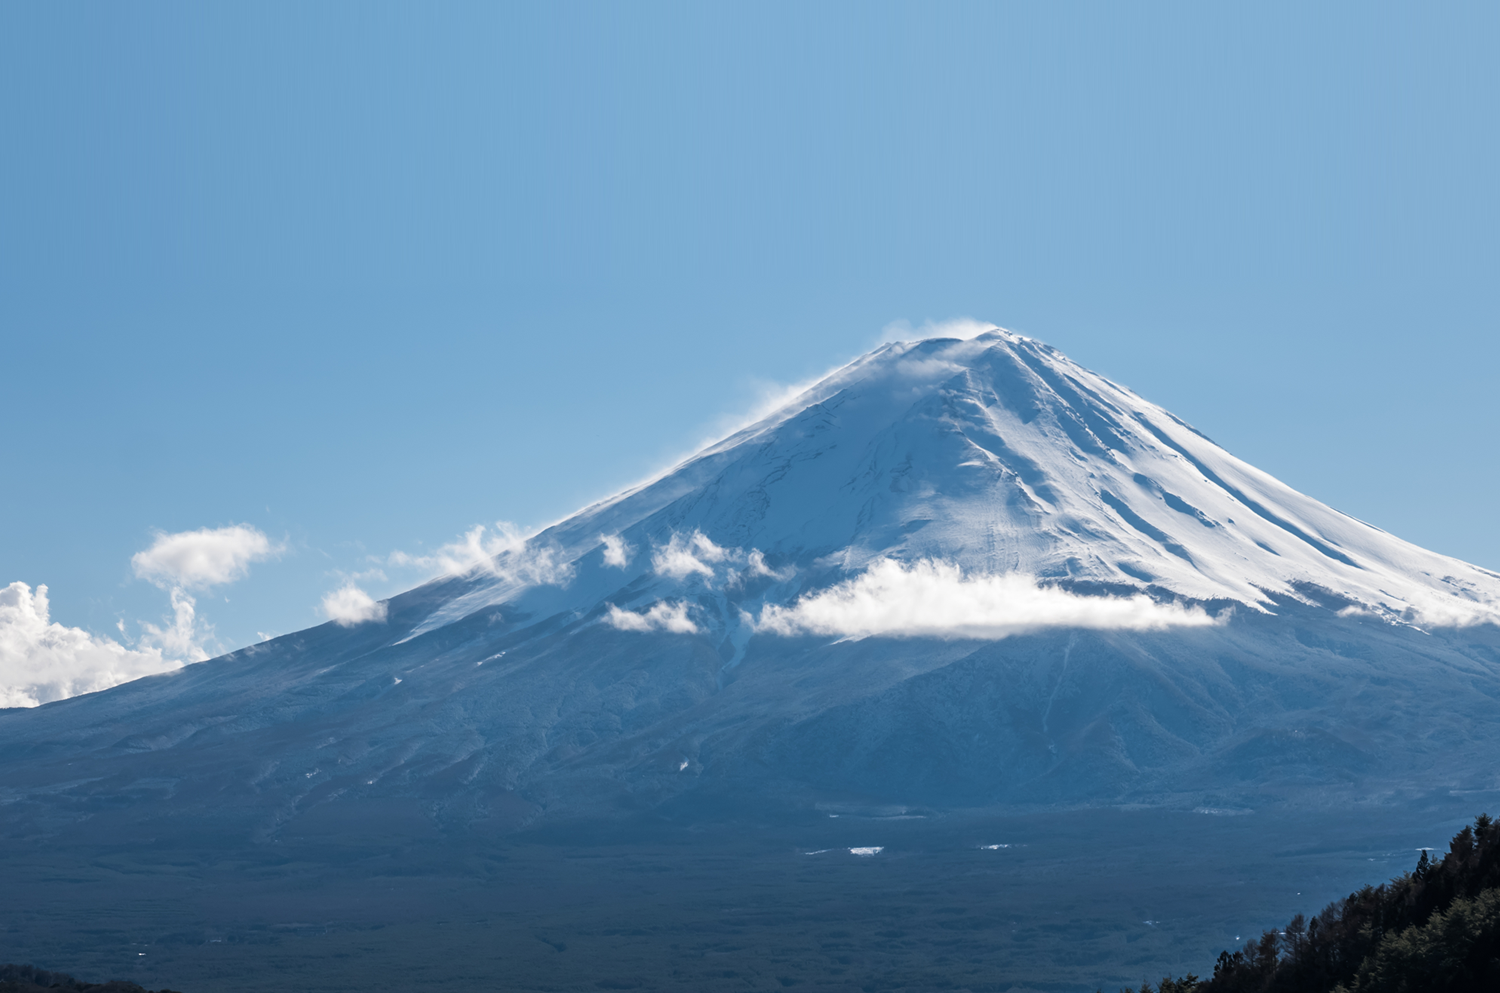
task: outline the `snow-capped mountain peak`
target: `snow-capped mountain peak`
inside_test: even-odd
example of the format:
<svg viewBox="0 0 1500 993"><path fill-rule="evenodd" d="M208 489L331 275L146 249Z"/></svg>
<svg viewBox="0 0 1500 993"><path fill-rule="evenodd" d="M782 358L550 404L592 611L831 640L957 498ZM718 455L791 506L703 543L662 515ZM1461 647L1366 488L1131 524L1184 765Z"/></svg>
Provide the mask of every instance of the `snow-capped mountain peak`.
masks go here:
<svg viewBox="0 0 1500 993"><path fill-rule="evenodd" d="M940 601L972 598L965 584L1006 578L1011 593L991 592L989 602L1025 604L1024 588L1188 605L1233 602L1258 611L1285 597L1415 625L1459 626L1500 618L1500 576L1417 547L1324 505L1236 458L1174 415L1033 339L998 328L968 340L935 339L887 344L834 373L770 414L654 479L561 521L497 563L494 574L475 577L417 628L416 635L498 603L524 598L536 609L586 614L607 608L607 617L676 618L675 629L687 632L684 596L708 610L699 623L735 629L746 614L758 623L767 609L780 618L818 595L856 596L855 584L873 567L926 565L924 575L956 577L946 588L925 588ZM529 556L567 564L565 582L543 588L519 578ZM953 632L983 628L984 617L955 616ZM1014 608L1035 617L1053 616L1034 605ZM1078 612L1061 611L1057 624L1072 623ZM903 633L856 627L845 633ZM905 633L935 634L930 624Z"/></svg>

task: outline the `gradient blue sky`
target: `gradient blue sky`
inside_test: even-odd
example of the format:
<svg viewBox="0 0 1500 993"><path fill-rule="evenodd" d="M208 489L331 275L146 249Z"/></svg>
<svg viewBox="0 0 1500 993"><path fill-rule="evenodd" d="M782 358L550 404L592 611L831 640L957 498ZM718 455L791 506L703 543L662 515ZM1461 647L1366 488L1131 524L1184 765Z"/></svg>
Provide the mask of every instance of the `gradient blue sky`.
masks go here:
<svg viewBox="0 0 1500 993"><path fill-rule="evenodd" d="M116 635L166 613L166 593L133 576L129 559L162 532L247 522L287 548L199 603L224 648L320 622L318 599L374 557L435 548L478 522L542 525L684 453L771 383L802 379L869 348L890 324L971 315L1041 338L1189 420L1232 451L1328 503L1429 548L1500 567L1496 311L1500 6L1181 4L290 4L4 4L0 19L0 403L6 429L0 476L0 581L50 585L54 620ZM390 569L370 590L385 596L419 579Z"/></svg>

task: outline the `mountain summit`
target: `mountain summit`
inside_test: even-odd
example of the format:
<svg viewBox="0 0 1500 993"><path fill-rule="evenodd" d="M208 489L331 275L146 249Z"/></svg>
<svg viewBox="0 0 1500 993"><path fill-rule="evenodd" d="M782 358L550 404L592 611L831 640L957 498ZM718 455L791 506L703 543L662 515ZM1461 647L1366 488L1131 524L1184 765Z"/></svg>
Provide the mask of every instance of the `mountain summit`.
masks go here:
<svg viewBox="0 0 1500 993"><path fill-rule="evenodd" d="M748 803L793 812L835 804L880 809L1119 803L1252 806L1289 800L1382 802L1434 790L1493 789L1500 730L1500 575L1416 547L1315 501L1229 454L1178 418L1036 341L998 328L974 338L891 343L842 368L770 414L652 480L584 510L468 570L391 599L379 619L311 629L165 675L0 718L0 783L10 818L57 817L108 802L147 818L228 819L260 838L403 803L446 826L526 824L545 817L610 817L622 809L701 810Z"/></svg>

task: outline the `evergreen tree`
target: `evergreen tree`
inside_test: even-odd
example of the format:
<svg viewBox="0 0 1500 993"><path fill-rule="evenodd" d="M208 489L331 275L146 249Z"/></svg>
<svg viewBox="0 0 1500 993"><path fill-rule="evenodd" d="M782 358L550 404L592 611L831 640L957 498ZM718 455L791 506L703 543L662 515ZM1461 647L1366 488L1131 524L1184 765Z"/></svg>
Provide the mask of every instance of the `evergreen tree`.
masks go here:
<svg viewBox="0 0 1500 993"><path fill-rule="evenodd" d="M1378 887L1367 886L1308 919L1298 913L1282 931L1268 930L1236 952L1222 951L1209 980L1163 978L1157 992L1144 983L1143 993L1500 993L1500 823L1483 814L1453 837L1447 854L1436 860L1423 848L1414 870Z"/></svg>

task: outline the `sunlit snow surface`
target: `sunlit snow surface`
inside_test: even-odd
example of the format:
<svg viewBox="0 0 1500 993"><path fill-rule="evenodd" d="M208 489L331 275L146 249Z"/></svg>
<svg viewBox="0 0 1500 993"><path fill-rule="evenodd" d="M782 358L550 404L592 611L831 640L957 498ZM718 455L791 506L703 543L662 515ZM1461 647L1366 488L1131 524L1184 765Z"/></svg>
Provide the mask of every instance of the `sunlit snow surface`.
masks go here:
<svg viewBox="0 0 1500 993"><path fill-rule="evenodd" d="M992 638L1049 627L1143 630L1214 623L1229 605L1257 611L1284 597L1390 622L1421 627L1456 627L1500 619L1500 576L1412 545L1323 505L1239 460L1171 414L1033 340L999 329L966 341L942 339L891 344L847 366L759 422L718 443L657 479L576 514L503 555L415 629L414 636L523 595L543 609L592 614L622 630L771 637L797 634Z"/></svg>

